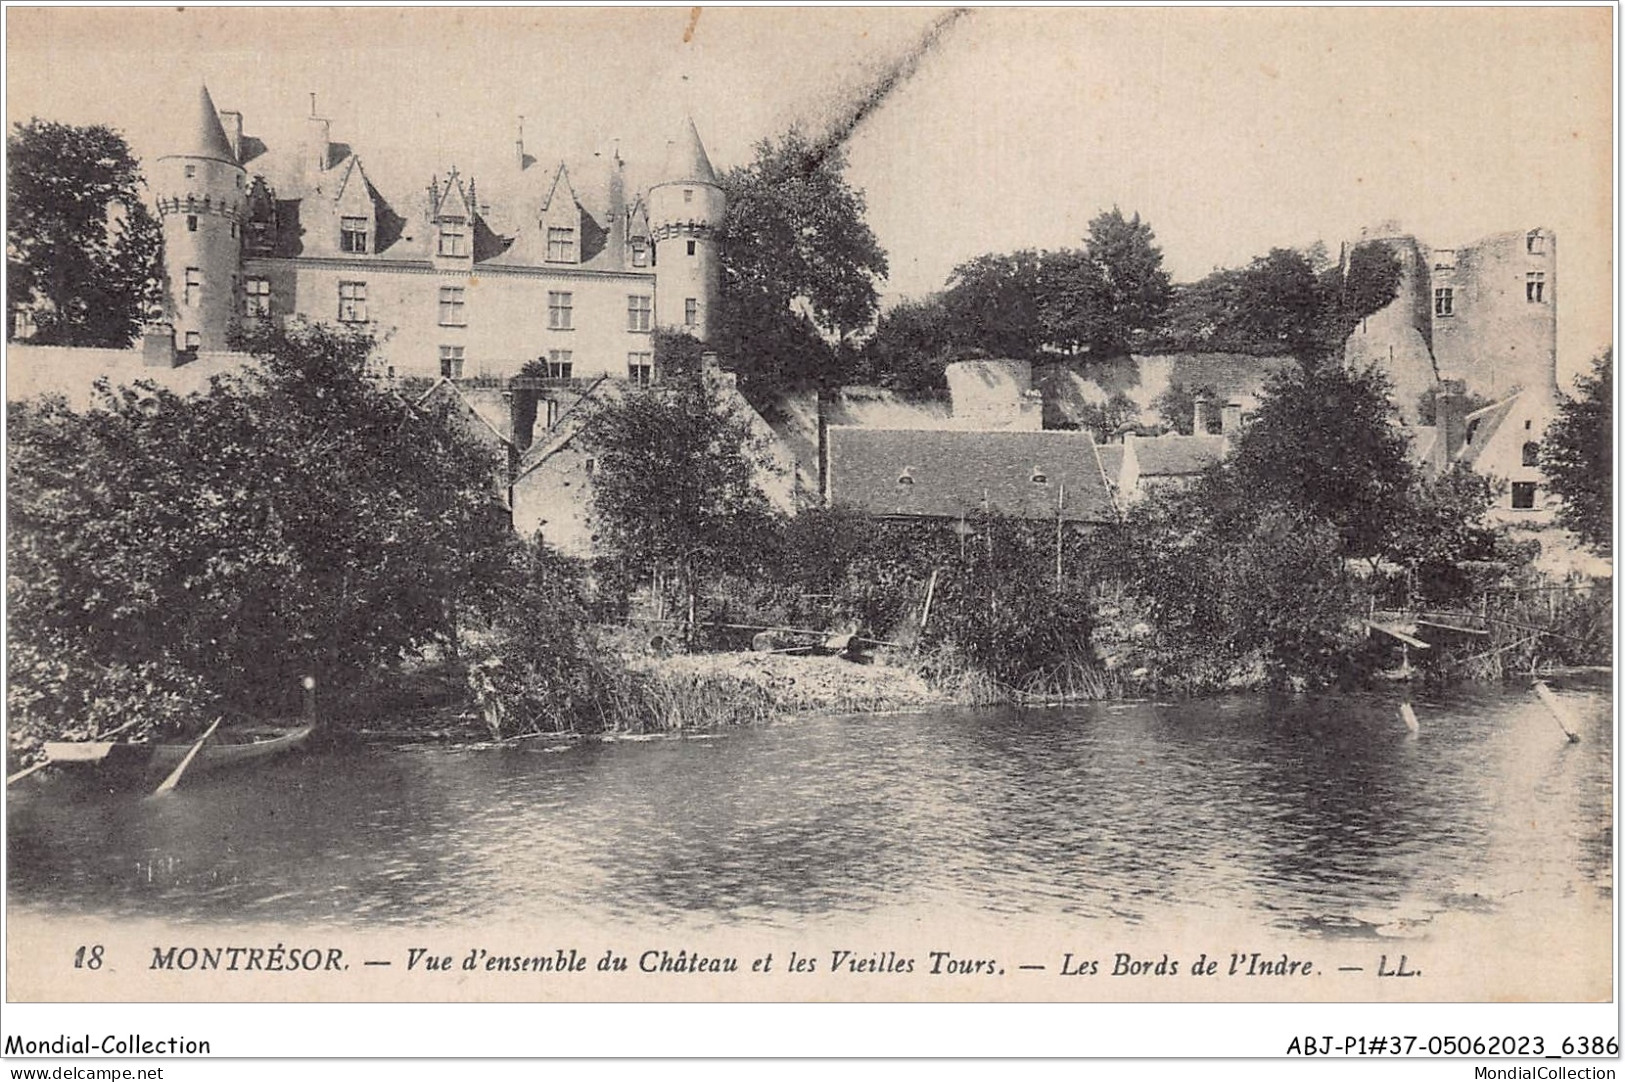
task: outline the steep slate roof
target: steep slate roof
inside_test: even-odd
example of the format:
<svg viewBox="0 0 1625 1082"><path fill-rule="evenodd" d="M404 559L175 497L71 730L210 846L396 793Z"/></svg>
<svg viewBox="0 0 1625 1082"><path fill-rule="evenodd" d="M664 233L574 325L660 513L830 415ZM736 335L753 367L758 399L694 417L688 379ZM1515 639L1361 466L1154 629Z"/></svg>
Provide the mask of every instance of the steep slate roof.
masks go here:
<svg viewBox="0 0 1625 1082"><path fill-rule="evenodd" d="M984 508L1023 518L1054 519L1059 502L1061 518L1073 522L1102 523L1116 520L1116 511L1095 445L1088 434L1064 431L1009 431L884 429L832 426L828 429L829 501L847 505L874 516L959 518Z"/></svg>
<svg viewBox="0 0 1625 1082"><path fill-rule="evenodd" d="M572 196L583 213L578 244L580 262L565 266L581 270L623 269L606 242L613 224L613 175L619 172L625 207L638 208L642 202L628 169L612 154L547 159L525 154L522 165L511 149L469 163L412 159L385 150L365 172L378 221L372 255L390 259L425 260L432 258L433 230L428 181L433 176L444 193L450 169L461 164L469 167L459 170L475 224L473 243L476 263L497 266L540 266L547 262L545 236L537 224L555 188ZM301 216L301 206L337 200L352 169L360 168L361 159L346 142L330 141L326 170L313 175L304 159L308 149L297 140L272 147L245 133L243 163L251 178L261 175L274 193L280 223L274 256L300 255L300 233L316 216ZM670 163L686 179L715 178L691 121L669 149ZM214 133L231 162L224 132L209 103ZM628 235L648 235L640 212L629 225ZM383 178L387 191L371 183L375 170ZM643 177L645 184L674 178L665 172L658 178ZM409 175L422 176L422 184L401 183ZM557 184L562 170L567 182Z"/></svg>
<svg viewBox="0 0 1625 1082"><path fill-rule="evenodd" d="M1196 475L1222 459L1227 449L1225 437L1212 435L1168 436L1134 440L1133 449L1140 477L1179 477Z"/></svg>
<svg viewBox="0 0 1625 1082"><path fill-rule="evenodd" d="M661 183L690 181L711 184L716 184L716 174L702 144L692 117L685 117L685 122L678 138L669 146L664 169L661 174Z"/></svg>
<svg viewBox="0 0 1625 1082"><path fill-rule="evenodd" d="M1456 459L1470 468L1474 467L1479 454L1486 448L1520 395L1516 393L1505 399L1467 415L1464 421L1465 431L1471 435L1457 453Z"/></svg>
<svg viewBox="0 0 1625 1082"><path fill-rule="evenodd" d="M619 382L607 376L599 378L584 391L574 404L564 411L552 428L530 446L520 458L515 473L515 483L536 470L549 459L569 445L580 431L589 415L589 408L593 403L610 401L619 397L623 390Z"/></svg>
<svg viewBox="0 0 1625 1082"><path fill-rule="evenodd" d="M199 85L195 121L188 127L186 145L168 156L187 156L211 159L235 165L239 164L237 157L233 152L211 97L205 85Z"/></svg>

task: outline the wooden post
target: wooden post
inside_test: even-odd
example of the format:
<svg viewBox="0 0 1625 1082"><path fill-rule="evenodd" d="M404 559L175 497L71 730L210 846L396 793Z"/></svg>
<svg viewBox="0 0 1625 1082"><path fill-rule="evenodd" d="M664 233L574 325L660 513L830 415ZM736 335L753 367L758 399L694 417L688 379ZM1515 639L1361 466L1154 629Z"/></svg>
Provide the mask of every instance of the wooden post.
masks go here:
<svg viewBox="0 0 1625 1082"><path fill-rule="evenodd" d="M934 590L938 577L938 569L933 568L928 582L928 586L921 617L919 631L922 636L928 620L934 594Z"/></svg>
<svg viewBox="0 0 1625 1082"><path fill-rule="evenodd" d="M1062 586L1063 571L1062 562L1062 517L1064 505L1064 479L1059 482L1056 521L1056 562L1055 566L1056 580L1056 594L1060 593Z"/></svg>

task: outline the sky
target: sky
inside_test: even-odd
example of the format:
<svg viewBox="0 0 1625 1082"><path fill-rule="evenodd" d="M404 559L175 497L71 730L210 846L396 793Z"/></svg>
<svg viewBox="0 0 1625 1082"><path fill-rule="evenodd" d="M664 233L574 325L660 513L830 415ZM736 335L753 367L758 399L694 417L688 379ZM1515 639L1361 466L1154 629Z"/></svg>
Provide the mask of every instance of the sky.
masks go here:
<svg viewBox="0 0 1625 1082"><path fill-rule="evenodd" d="M634 183L652 175L685 112L691 113L719 170L748 161L755 143L797 125L816 135L847 131L848 179L866 194L869 222L891 259L886 303L938 289L956 264L982 253L1079 245L1093 216L1115 205L1150 222L1177 281L1244 262L1275 247L1357 239L1361 229L1394 222L1436 248L1539 225L1558 233L1559 379L1570 380L1613 335L1613 11L1597 8L976 8L953 18L947 9L850 8L374 9L174 8L7 9L7 118L107 123L124 131L139 157L157 157L203 79L220 108L243 111L246 131L275 145L296 138L313 94L336 139L351 144L384 194L407 197L455 163L468 172L510 154L521 115L527 151L545 162L621 152Z"/></svg>

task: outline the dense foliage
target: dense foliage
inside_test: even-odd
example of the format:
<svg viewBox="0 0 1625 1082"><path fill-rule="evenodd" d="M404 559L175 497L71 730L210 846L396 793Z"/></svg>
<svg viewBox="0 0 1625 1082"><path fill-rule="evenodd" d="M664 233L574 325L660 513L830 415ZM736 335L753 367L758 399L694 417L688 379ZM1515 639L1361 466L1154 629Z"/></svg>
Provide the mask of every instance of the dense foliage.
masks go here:
<svg viewBox="0 0 1625 1082"><path fill-rule="evenodd" d="M1238 439L1222 477L1238 494L1233 502L1239 511L1248 504L1275 503L1329 523L1340 539L1335 549L1346 556L1378 556L1404 509L1404 497L1415 481L1406 438L1396 424L1385 377L1376 369L1354 372L1338 364L1307 370L1289 370L1276 374L1266 388L1257 411Z"/></svg>
<svg viewBox="0 0 1625 1082"><path fill-rule="evenodd" d="M35 119L17 125L8 137L7 231L7 287L10 312L28 309L39 343L121 348L135 340L144 318L161 303L161 229L142 199L143 182L138 165L120 133L104 126L77 127ZM8 323L7 338L17 329Z"/></svg>
<svg viewBox="0 0 1625 1082"><path fill-rule="evenodd" d="M1220 268L1196 282L1175 286L1164 319L1153 335L1153 347L1164 350L1230 351L1263 355L1290 355L1311 366L1336 356L1357 322L1385 306L1397 295L1402 269L1392 249L1378 241L1352 247L1342 265L1330 263L1319 246L1307 251L1277 248L1241 268Z"/></svg>
<svg viewBox="0 0 1625 1082"><path fill-rule="evenodd" d="M1559 521L1580 536L1583 542L1604 554L1611 554L1613 530L1612 355L1611 347L1593 360L1591 372L1579 381L1578 396L1563 402L1542 443L1540 461L1551 487L1561 500Z"/></svg>
<svg viewBox="0 0 1625 1082"><path fill-rule="evenodd" d="M904 302L881 317L861 353L860 372L871 381L908 391L942 386L941 370L949 362L974 356L1033 360L1084 355L1093 363L1122 355L1158 325L1172 290L1153 231L1137 214L1127 218L1115 207L1094 217L1082 247L1047 251L1028 250L979 256L954 268L942 292L923 301Z"/></svg>
<svg viewBox="0 0 1625 1082"><path fill-rule="evenodd" d="M592 517L607 562L628 573L651 574L671 581L685 604L692 609L703 568L748 566L771 519L771 509L758 483L758 471L765 469L762 444L743 411L732 407L709 376L697 373L644 388L633 388L599 406L582 430L580 444L595 460Z"/></svg>
<svg viewBox="0 0 1625 1082"><path fill-rule="evenodd" d="M726 172L719 180L729 202L720 238L723 314L713 344L737 365L748 391L765 391L783 385L836 379L845 362L839 343L871 323L879 306L878 285L888 273L886 256L864 218L864 196L845 181L845 159L839 148L817 147L798 130L789 131L778 140L760 141L753 162Z"/></svg>
<svg viewBox="0 0 1625 1082"><path fill-rule="evenodd" d="M191 723L210 702L243 710L280 709L302 674L315 674L325 685L350 679L427 642L451 642L460 606L485 606L511 542L494 495L493 464L485 452L363 378L371 341L316 328L259 335L252 343L259 365L184 397L149 383L119 389L101 384L97 406L81 414L57 398L15 403L8 410L8 588L12 710L43 725L85 724L84 699L99 699L156 722L177 720L189 704ZM154 691L145 697L124 694L143 681Z"/></svg>

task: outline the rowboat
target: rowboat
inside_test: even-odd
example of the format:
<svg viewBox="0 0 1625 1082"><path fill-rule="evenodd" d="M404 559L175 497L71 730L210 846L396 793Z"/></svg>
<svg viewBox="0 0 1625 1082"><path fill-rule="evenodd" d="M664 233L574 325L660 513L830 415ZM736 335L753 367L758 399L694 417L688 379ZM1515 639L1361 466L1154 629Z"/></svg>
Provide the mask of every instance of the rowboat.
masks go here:
<svg viewBox="0 0 1625 1082"><path fill-rule="evenodd" d="M221 728L199 747L197 741L172 742L160 741L117 742L109 741L47 742L42 746L48 762L71 768L87 768L160 774L174 770L196 748L196 753L189 767L190 771L206 771L232 767L272 757L299 747L315 728L311 722L287 722L269 722Z"/></svg>

